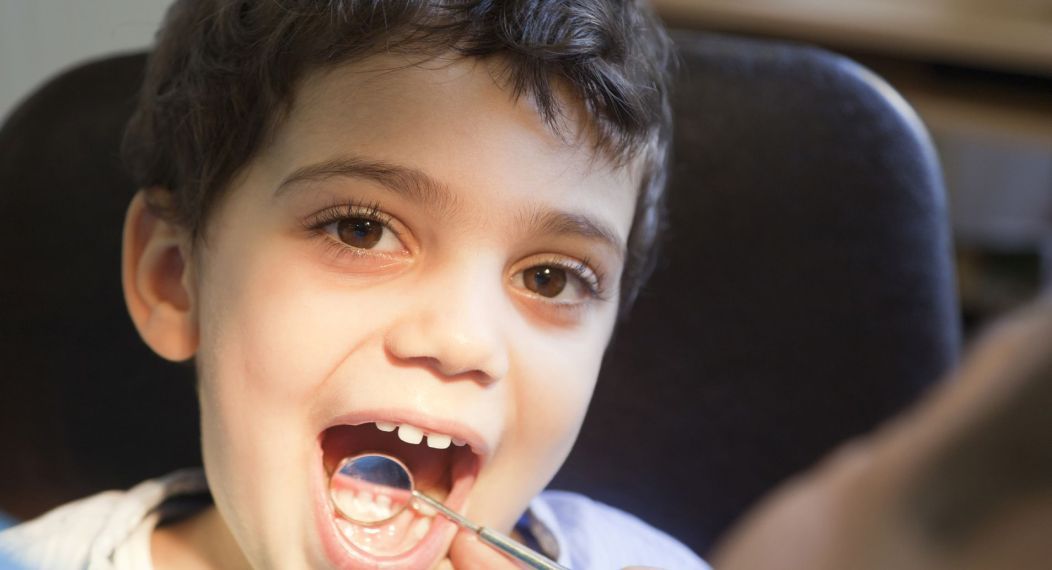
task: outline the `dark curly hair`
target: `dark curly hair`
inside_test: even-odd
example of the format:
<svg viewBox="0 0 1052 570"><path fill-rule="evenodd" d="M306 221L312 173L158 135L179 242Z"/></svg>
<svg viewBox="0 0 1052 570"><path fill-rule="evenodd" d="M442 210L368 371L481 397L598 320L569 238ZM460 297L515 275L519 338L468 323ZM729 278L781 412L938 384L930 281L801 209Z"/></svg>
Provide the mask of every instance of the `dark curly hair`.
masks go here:
<svg viewBox="0 0 1052 570"><path fill-rule="evenodd" d="M557 131L560 107L554 92L557 81L586 105L598 154L620 165L642 157L643 173L621 284L621 313L625 314L654 267L659 234L664 223L664 199L671 126L668 86L675 58L670 38L644 0L177 0L167 13L150 57L138 106L127 127L122 152L133 179L140 188L160 187L168 191L149 203L154 212L189 229L195 238L200 236L212 204L290 110L298 81L313 70L351 62L385 50L437 55L450 51L466 57L500 56L507 62L505 79L515 97L532 96L546 122Z"/></svg>

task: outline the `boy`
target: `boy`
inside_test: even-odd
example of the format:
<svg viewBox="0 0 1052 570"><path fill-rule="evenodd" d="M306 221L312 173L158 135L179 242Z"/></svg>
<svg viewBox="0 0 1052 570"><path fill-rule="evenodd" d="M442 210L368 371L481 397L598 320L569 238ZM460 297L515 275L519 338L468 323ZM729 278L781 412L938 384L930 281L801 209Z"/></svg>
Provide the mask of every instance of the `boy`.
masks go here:
<svg viewBox="0 0 1052 570"><path fill-rule="evenodd" d="M151 58L138 110L129 125L124 151L139 187L126 217L122 269L127 308L144 341L164 359L196 362L205 474L190 471L68 505L0 536L0 545L32 566L63 568L513 568L513 563L445 520L416 514L411 521L377 528L357 526L335 513L327 496L327 477L342 458L368 450L389 453L409 464L419 488L484 526L511 534L573 568L613 568L631 564L704 569L704 563L669 537L614 509L566 493L539 494L563 461L580 427L617 315L627 308L651 267L661 208L670 123L667 86L672 47L646 6L617 0L428 2L412 0L266 1L179 0L169 11Z"/></svg>

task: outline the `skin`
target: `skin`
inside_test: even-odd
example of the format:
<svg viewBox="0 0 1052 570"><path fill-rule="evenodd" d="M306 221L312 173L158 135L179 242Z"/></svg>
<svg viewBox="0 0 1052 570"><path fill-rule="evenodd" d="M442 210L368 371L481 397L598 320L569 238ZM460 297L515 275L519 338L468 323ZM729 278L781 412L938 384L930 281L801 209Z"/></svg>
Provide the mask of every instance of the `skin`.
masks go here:
<svg viewBox="0 0 1052 570"><path fill-rule="evenodd" d="M132 202L126 220L123 275L129 311L144 340L160 355L175 362L195 357L199 375L204 465L217 506L155 533L152 550L157 568L306 568L326 565L315 527L309 466L317 462L317 437L328 420L350 411L390 406L463 422L478 431L492 450L463 510L474 521L506 533L563 462L579 430L616 319L618 282L639 181L635 164L620 169L593 158L579 110L567 98L565 131L560 135L547 127L527 97L514 101L497 80L501 62L444 57L420 62L385 54L309 76L299 88L291 111L259 154L246 165L208 217L202 239L193 244L186 231L151 214L141 192ZM359 177L333 176L297 183L277 192L281 182L302 167L350 155L409 166L445 184L457 207L448 213ZM386 233L376 248L352 250L331 227L312 232L303 223L317 212L348 201L379 204L396 233ZM555 260L584 261L604 278L605 299L592 299L571 272L568 286L555 300L524 288L523 270ZM446 537L439 568L503 568L512 563L466 533ZM529 212L560 211L586 216L607 227L616 239L611 246L594 237L546 231Z"/></svg>
<svg viewBox="0 0 1052 570"><path fill-rule="evenodd" d="M721 570L772 568L791 570L855 569L946 570L1044 569L1052 557L1052 548L1047 539L1052 532L1052 462L1048 458L1052 416L1047 411L1052 391L1052 361L1047 340L1052 336L1052 296L992 329L970 354L961 368L919 405L865 439L853 442L771 495L726 537L712 561Z"/></svg>

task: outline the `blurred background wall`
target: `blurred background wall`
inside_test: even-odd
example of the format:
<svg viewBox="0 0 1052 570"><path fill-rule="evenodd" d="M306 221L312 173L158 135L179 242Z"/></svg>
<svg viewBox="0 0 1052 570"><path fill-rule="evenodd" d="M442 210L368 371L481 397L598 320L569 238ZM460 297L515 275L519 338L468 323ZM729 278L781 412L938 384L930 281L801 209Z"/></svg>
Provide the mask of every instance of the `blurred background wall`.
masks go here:
<svg viewBox="0 0 1052 570"><path fill-rule="evenodd" d="M0 117L5 117L21 99L48 77L71 65L100 55L143 48L149 44L170 0L0 0Z"/></svg>

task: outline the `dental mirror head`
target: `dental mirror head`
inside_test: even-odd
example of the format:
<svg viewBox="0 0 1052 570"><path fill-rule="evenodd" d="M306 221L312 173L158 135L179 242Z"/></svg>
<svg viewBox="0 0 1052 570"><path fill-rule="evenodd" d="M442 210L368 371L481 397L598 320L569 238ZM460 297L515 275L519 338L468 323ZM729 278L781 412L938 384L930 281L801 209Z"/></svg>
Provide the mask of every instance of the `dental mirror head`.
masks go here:
<svg viewBox="0 0 1052 570"><path fill-rule="evenodd" d="M413 502L413 480L410 472L402 461L388 455L377 453L366 453L343 459L330 478L329 490L332 503L342 516L356 523L369 526L382 524L396 517Z"/></svg>

